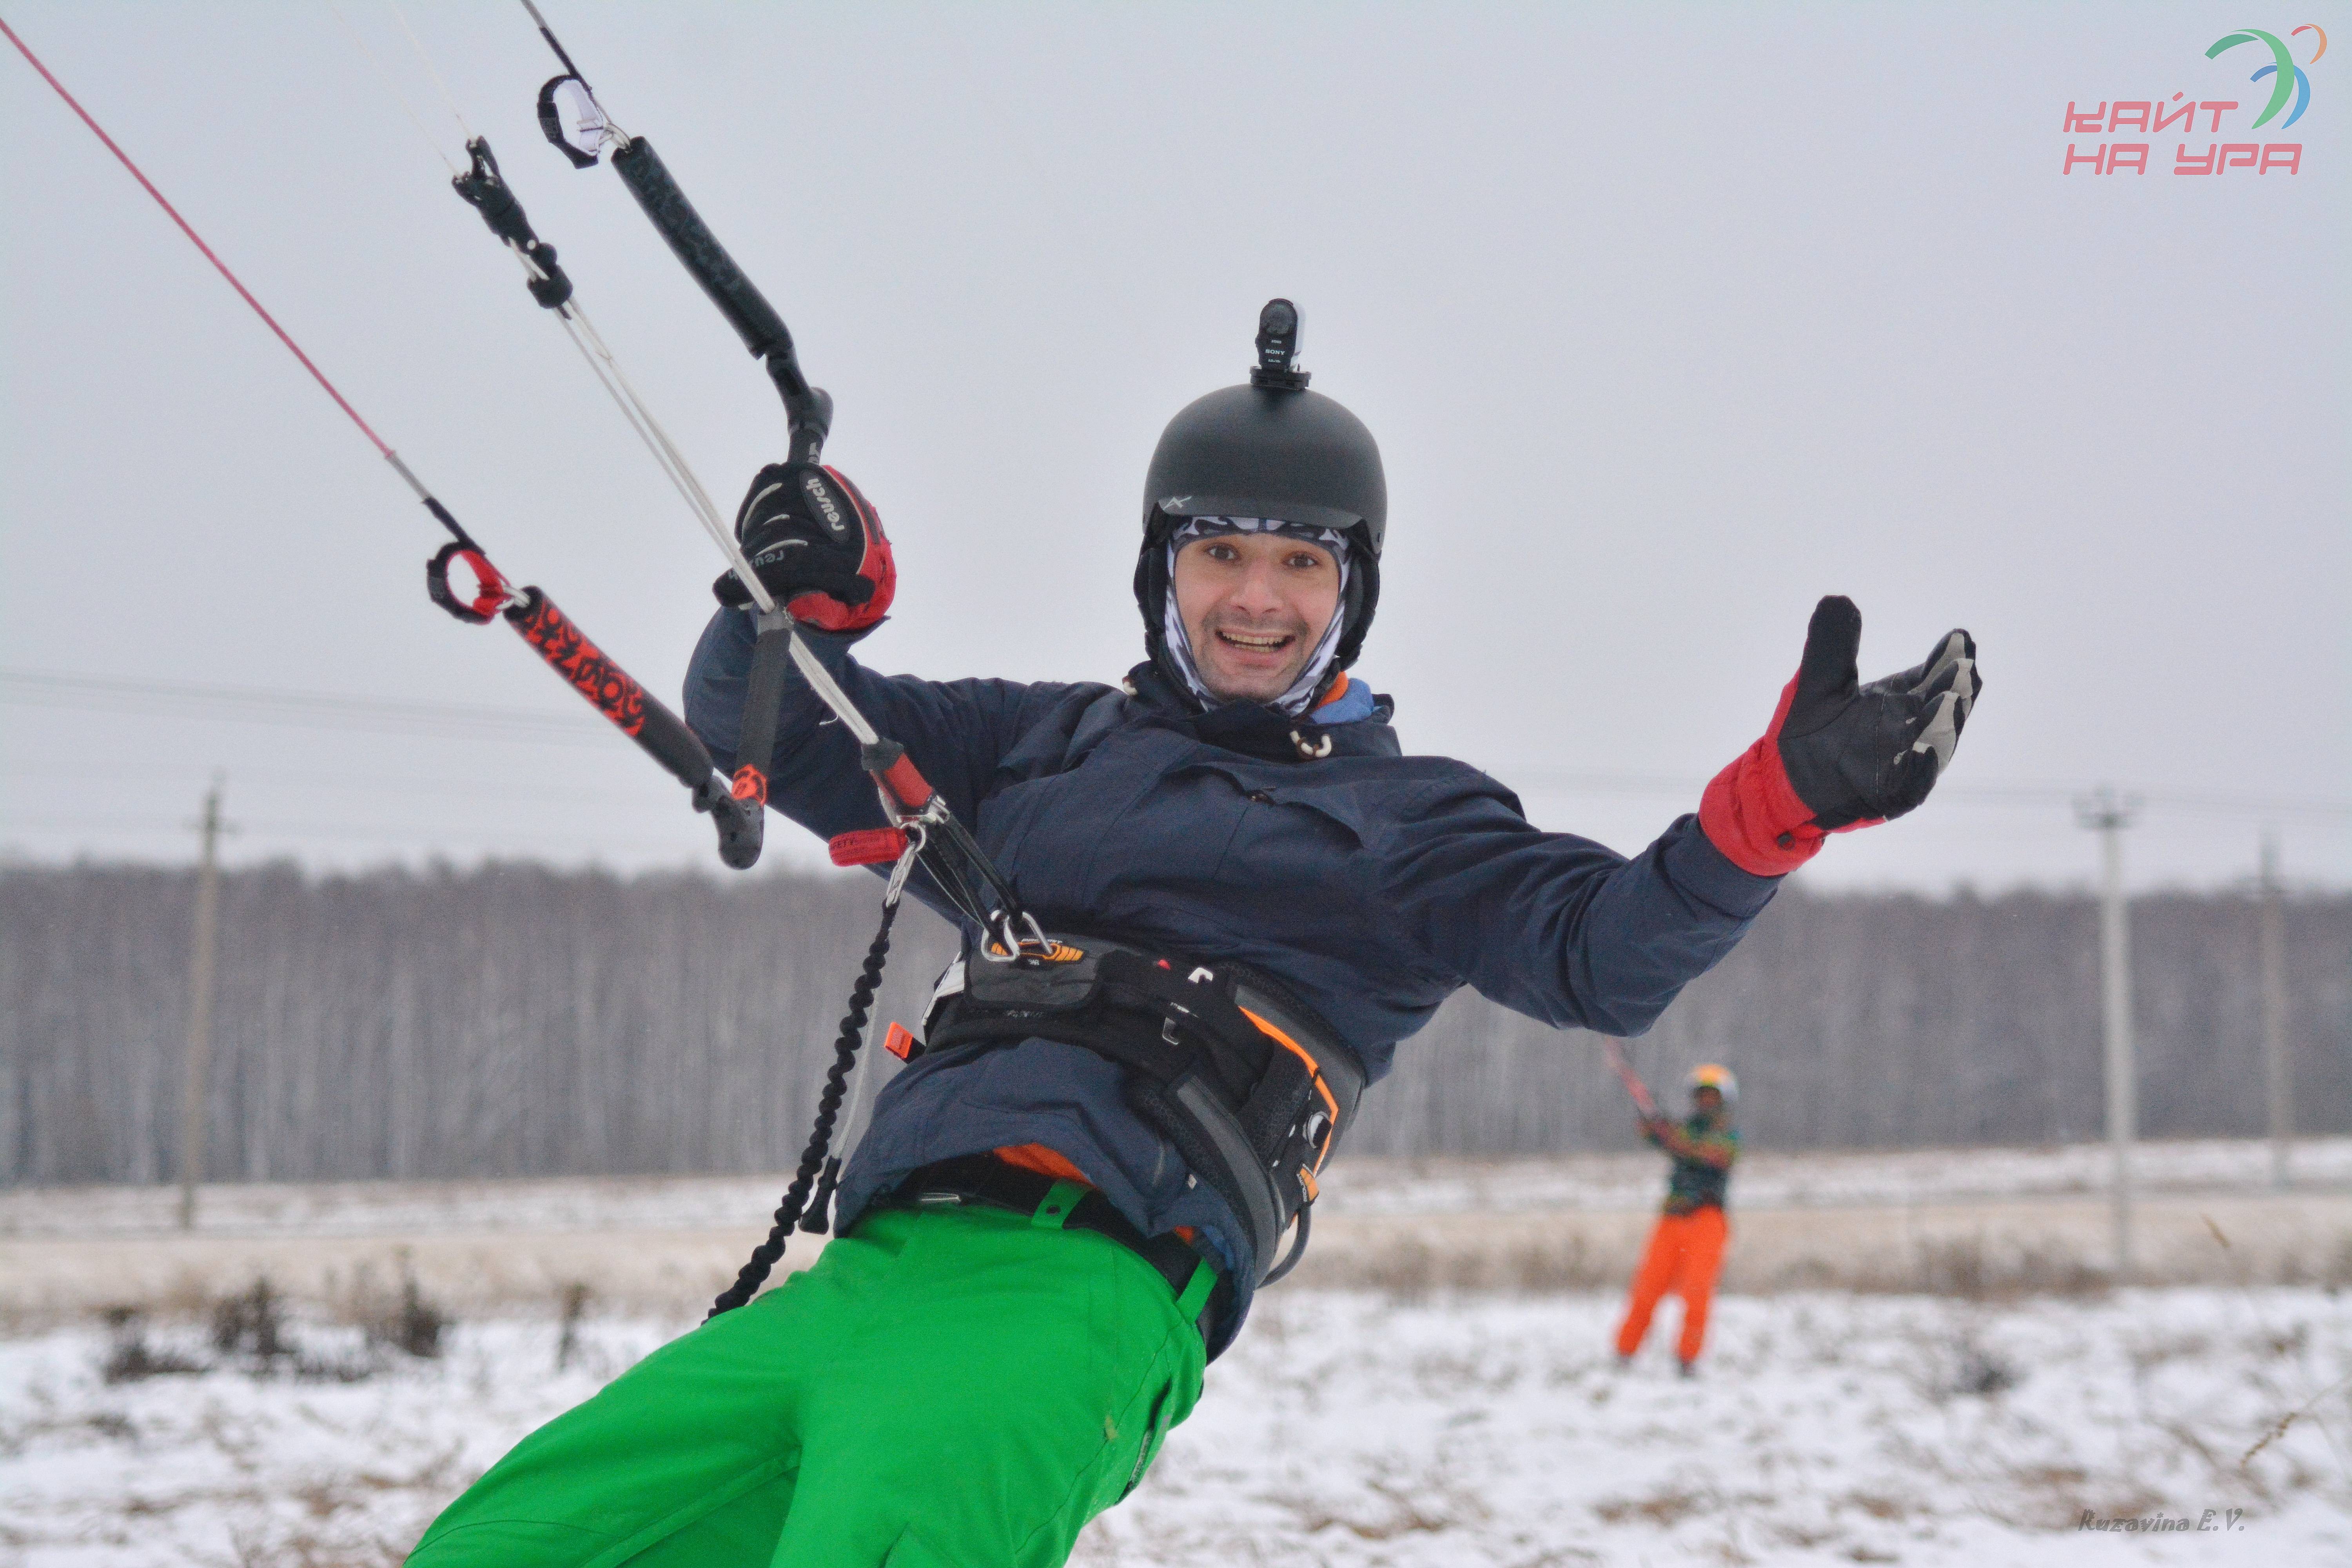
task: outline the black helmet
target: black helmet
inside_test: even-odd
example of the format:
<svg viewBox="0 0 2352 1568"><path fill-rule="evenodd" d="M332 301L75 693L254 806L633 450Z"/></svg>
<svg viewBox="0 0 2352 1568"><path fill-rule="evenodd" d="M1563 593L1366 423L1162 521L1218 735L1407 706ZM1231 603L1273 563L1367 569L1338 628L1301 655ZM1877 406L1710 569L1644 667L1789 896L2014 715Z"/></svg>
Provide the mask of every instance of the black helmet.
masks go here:
<svg viewBox="0 0 2352 1568"><path fill-rule="evenodd" d="M1328 679L1354 663L1375 611L1386 517L1386 482L1378 447L1367 427L1337 401L1307 389L1308 374L1291 366L1298 338L1298 313L1288 300L1274 300L1263 310L1257 342L1259 361L1247 385L1232 386L1196 399L1169 422L1149 467L1143 507L1143 543L1134 581L1151 659L1179 689L1184 689L1163 646L1168 539L1183 519L1197 516L1261 517L1337 530L1351 545L1343 626Z"/></svg>

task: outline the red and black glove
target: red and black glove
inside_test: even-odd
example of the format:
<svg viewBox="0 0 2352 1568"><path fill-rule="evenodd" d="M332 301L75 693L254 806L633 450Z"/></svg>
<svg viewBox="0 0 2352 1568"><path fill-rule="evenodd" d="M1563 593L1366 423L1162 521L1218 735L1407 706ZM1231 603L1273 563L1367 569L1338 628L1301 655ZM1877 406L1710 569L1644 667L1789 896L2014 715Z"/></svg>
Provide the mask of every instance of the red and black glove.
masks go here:
<svg viewBox="0 0 2352 1568"><path fill-rule="evenodd" d="M1973 639L1958 628L1940 638L1926 662L1864 686L1858 683L1856 662L1862 620L1852 600L1834 595L1822 598L1812 616L1798 675L1785 688L1768 731L1708 784L1699 812L1702 830L1725 856L1751 874L1774 877L1793 870L1817 852L1826 834L1874 825L1907 814L1924 800L1949 762L1981 685Z"/></svg>
<svg viewBox="0 0 2352 1568"><path fill-rule="evenodd" d="M736 520L736 536L760 580L795 619L833 632L867 629L883 619L895 595L895 563L877 514L845 477L828 468L796 462L764 467L754 479ZM749 592L731 571L715 581L712 592L722 605L739 608L750 603Z"/></svg>

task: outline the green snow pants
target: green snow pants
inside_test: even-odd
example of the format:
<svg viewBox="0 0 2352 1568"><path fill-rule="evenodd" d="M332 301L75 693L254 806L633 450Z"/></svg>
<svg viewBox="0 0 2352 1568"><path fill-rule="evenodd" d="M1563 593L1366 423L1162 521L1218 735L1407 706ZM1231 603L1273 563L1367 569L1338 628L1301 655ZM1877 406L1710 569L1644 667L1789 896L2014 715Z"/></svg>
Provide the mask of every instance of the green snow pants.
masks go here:
<svg viewBox="0 0 2352 1568"><path fill-rule="evenodd" d="M409 1568L965 1568L1063 1564L1087 1521L1121 1499L1139 1480L1170 1428L1188 1417L1201 1393L1205 1351L1194 1321L1216 1278L1204 1263L1180 1300L1159 1271L1123 1246L1090 1231L1061 1230L1042 1206L1036 1216L977 1206L871 1210L811 1268L658 1350L591 1399L528 1436L436 1519L407 1562ZM1081 1188L1057 1184L1062 1213Z"/></svg>

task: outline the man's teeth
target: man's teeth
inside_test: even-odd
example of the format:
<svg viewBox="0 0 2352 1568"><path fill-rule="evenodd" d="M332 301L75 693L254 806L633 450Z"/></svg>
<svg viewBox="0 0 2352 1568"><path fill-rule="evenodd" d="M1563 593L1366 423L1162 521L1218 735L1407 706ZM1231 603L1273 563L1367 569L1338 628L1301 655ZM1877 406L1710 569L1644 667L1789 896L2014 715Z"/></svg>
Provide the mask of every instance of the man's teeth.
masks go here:
<svg viewBox="0 0 2352 1568"><path fill-rule="evenodd" d="M1217 635L1223 640L1244 648L1258 651L1270 651L1280 648L1292 639L1287 634L1256 637L1221 630Z"/></svg>

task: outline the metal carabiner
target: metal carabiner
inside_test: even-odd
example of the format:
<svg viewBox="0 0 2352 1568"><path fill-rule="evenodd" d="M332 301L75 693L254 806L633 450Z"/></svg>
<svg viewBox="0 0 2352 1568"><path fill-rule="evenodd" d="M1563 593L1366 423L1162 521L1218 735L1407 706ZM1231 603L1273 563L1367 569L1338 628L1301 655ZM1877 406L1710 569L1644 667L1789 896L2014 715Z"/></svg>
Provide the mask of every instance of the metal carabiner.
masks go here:
<svg viewBox="0 0 2352 1568"><path fill-rule="evenodd" d="M907 838L907 846L898 858L887 882L884 901L886 908L897 905L900 900L908 879L927 842L927 828L919 821L908 821L901 828Z"/></svg>
<svg viewBox="0 0 2352 1568"><path fill-rule="evenodd" d="M1034 914L1026 910L1010 911L999 909L992 922L994 929L988 941L979 945L980 955L988 963L1013 963L1024 959L1047 959L1056 952L1058 944L1045 934ZM1028 928L1026 936L1021 935L1013 923L1016 918Z"/></svg>

